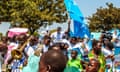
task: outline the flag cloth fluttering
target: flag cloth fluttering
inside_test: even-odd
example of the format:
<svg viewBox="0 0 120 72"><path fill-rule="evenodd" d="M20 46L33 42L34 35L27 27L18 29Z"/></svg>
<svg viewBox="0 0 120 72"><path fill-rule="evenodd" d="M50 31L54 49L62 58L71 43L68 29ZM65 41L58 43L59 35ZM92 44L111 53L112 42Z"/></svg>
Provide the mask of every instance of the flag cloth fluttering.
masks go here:
<svg viewBox="0 0 120 72"><path fill-rule="evenodd" d="M84 22L84 18L83 15L78 6L74 0L64 0L65 5L70 17L73 21L73 25L74 23L73 28L74 26L73 32L70 32L70 34L71 36L80 37L82 38L86 36L89 38L90 38L90 34L89 30L87 26Z"/></svg>

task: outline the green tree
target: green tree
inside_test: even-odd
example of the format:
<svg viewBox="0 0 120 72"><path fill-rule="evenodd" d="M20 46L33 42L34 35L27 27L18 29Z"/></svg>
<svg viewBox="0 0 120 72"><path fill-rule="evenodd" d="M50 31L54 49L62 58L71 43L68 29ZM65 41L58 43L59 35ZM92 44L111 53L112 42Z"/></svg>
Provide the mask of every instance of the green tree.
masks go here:
<svg viewBox="0 0 120 72"><path fill-rule="evenodd" d="M108 30L113 29L111 28L115 28L119 26L120 26L120 8L118 8L112 5L114 4L110 3L106 3L107 7L105 8L101 7L97 9L96 13L92 14L94 15L88 17L88 21L89 25L91 31L95 31Z"/></svg>
<svg viewBox="0 0 120 72"><path fill-rule="evenodd" d="M30 31L32 33L36 30L38 29L42 26L50 25L54 22L61 23L66 22L67 18L67 14L63 0L1 0L0 3L0 21L7 21L11 22L11 26L13 27L16 26L23 27L27 27Z"/></svg>

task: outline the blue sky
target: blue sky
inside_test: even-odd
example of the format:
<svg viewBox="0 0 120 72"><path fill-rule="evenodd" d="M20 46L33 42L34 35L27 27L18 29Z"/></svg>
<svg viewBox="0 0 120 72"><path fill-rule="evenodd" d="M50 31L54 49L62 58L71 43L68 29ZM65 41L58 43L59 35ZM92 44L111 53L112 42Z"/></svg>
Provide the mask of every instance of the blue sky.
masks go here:
<svg viewBox="0 0 120 72"><path fill-rule="evenodd" d="M110 2L114 4L114 6L119 7L120 9L120 0L75 0L79 7L84 16L85 17L90 16L97 11L95 10L101 6L104 7L106 7L106 2ZM5 34L9 27L9 24L4 24L6 23L0 25L0 32L4 33ZM64 25L59 24L55 24L49 27L51 29L52 27L52 29L57 27L60 26L64 29L67 29L67 24L62 24ZM85 20L85 22L86 22L86 21Z"/></svg>
<svg viewBox="0 0 120 72"><path fill-rule="evenodd" d="M81 11L85 17L90 16L97 11L95 10L101 6L104 7L106 7L106 2L113 3L113 5L120 8L120 0L75 0L79 7Z"/></svg>

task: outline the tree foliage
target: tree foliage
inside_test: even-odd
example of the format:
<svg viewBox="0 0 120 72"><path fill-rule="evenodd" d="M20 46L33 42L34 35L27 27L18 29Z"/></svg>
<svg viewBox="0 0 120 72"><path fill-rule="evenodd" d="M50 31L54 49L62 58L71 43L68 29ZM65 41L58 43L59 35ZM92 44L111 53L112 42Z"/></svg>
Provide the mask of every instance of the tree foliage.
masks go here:
<svg viewBox="0 0 120 72"><path fill-rule="evenodd" d="M67 13L64 5L64 1L63 3L64 0L1 0L0 3L0 21L7 21L11 22L11 26L14 26L25 27L29 28L30 31L33 32L38 29L40 28L38 27L44 26L49 24L49 25L53 23L54 22L56 22L61 23L66 21L67 19Z"/></svg>
<svg viewBox="0 0 120 72"><path fill-rule="evenodd" d="M91 31L98 31L105 30L109 30L113 28L115 28L120 25L120 8L114 7L112 3L106 3L107 7L105 8L101 7L97 9L97 12L93 14L93 15L88 17L88 21L89 25Z"/></svg>

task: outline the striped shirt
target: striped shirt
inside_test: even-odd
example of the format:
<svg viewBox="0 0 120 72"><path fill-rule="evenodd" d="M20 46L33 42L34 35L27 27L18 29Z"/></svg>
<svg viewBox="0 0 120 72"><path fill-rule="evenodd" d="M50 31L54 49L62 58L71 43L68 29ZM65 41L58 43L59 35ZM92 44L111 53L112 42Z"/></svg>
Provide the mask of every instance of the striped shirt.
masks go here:
<svg viewBox="0 0 120 72"><path fill-rule="evenodd" d="M11 68L12 72L22 72L23 65L25 60L25 59L24 55L21 60L14 60L12 63Z"/></svg>

